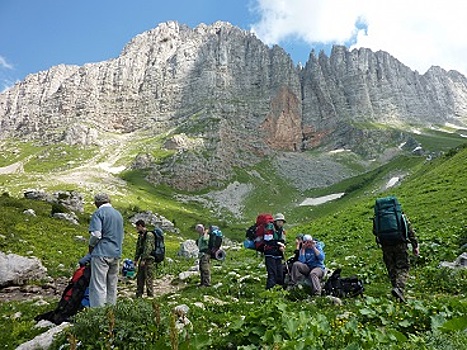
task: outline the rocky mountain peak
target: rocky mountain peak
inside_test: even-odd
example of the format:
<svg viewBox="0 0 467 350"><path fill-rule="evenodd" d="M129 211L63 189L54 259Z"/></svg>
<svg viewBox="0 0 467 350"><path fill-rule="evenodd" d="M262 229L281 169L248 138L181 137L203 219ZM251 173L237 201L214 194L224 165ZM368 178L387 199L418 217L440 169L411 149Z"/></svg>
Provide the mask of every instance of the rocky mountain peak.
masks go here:
<svg viewBox="0 0 467 350"><path fill-rule="evenodd" d="M312 51L304 67L296 67L288 54L278 46L268 47L253 34L221 21L209 25L201 24L193 29L171 20L134 37L124 48L118 57L101 62L86 64L80 67L60 65L43 72L29 75L26 79L0 95L0 138L15 138L51 143L63 142L74 145L96 145L107 133L128 134L144 131L154 135L165 135L167 147L178 149L172 156L154 166L150 179L186 189L193 189L219 185L230 177L234 167L249 166L278 151L293 152L319 147L330 150L340 147L361 149L363 144L358 139L362 134L356 125L364 123L395 124L441 124L446 122L467 126L467 80L460 73L433 67L423 75L413 71L386 52L374 52L365 48L350 50L342 46L335 46L329 55ZM365 131L367 140L381 140L380 132ZM363 153L374 156L369 146ZM209 169L195 174L193 169ZM198 146L184 148L181 144Z"/></svg>

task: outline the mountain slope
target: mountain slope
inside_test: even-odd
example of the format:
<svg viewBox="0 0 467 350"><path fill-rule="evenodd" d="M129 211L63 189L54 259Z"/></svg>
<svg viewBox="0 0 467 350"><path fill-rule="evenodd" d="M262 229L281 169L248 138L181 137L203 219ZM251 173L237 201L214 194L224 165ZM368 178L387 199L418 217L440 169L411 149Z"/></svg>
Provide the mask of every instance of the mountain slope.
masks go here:
<svg viewBox="0 0 467 350"><path fill-rule="evenodd" d="M365 297L361 299L347 299L339 306L324 298L307 299L305 290L290 292L280 290L264 291L265 271L261 258L252 251L241 249L228 249L226 262L213 262L213 282L215 287L201 290L197 289L198 275L184 282L174 280L181 288L177 293L164 296L154 301L144 300L137 302L138 310L145 310L157 323L139 322L142 312L134 313L136 301L121 297L116 309L91 310L81 314L71 332L82 344L113 344L123 348L132 344L146 342L146 348L172 348L177 344L182 348L227 348L259 346L266 348L293 348L342 349L350 346L357 348L378 348L411 349L423 347L429 349L461 348L466 341L467 291L465 270L457 271L438 268L439 262L445 260L452 261L459 253L459 246L467 240L466 176L467 148L463 147L435 160L413 166L413 173L407 176L400 186L385 192L374 193L374 182L364 184L357 196L326 203L330 212L316 217L310 222L289 229L287 255L292 253L294 235L299 232L309 233L326 243L326 264L331 270L341 266L344 276L356 274L365 281ZM372 207L375 197L393 193L399 197L417 232L420 241L421 257L412 261L411 278L408 283L407 304L398 304L390 296L390 285L382 262L381 251L376 245L371 230ZM22 239L32 240L26 235L24 219L16 220L30 201L1 198L8 214L2 226L15 239L3 240L2 250L23 251ZM0 305L8 318L20 309L26 313L19 321L12 322L3 317L0 322L7 331L1 334L2 344L17 344L18 337L11 338L21 328L27 335L37 331L24 331L33 324L30 320L43 307L29 303L10 306ZM60 260L71 266L76 254L52 254L50 241L60 242L60 249L68 253L63 237L72 238L73 233L67 229L66 235L50 226L35 241L35 251L42 251L53 267ZM176 261L162 266L158 273L176 275L195 262L176 257L180 237L169 234L167 238L168 256ZM193 324L193 330L187 328L176 338L170 327L173 322L171 308L182 303L191 308L187 316ZM53 222L46 218L46 204L36 205L39 216L28 225L33 228L40 221ZM125 255L130 254L134 245L134 235L130 234L125 239ZM74 339L64 334L58 338L55 348ZM224 232L227 237L233 234L227 227ZM146 334L158 334L154 338L148 339ZM114 326L114 332L101 331ZM146 195L143 187L138 196ZM113 317L107 322L110 313Z"/></svg>

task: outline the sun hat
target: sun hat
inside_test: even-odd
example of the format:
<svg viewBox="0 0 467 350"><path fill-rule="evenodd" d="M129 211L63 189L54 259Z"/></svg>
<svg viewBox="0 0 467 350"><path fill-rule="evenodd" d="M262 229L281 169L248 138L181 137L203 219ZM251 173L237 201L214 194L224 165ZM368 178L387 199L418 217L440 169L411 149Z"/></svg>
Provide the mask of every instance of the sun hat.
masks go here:
<svg viewBox="0 0 467 350"><path fill-rule="evenodd" d="M274 221L283 221L284 223L286 222L285 217L282 213L277 213L274 218Z"/></svg>
<svg viewBox="0 0 467 350"><path fill-rule="evenodd" d="M302 239L304 242L311 241L313 240L312 236L308 234L306 234L302 237L304 238Z"/></svg>
<svg viewBox="0 0 467 350"><path fill-rule="evenodd" d="M201 224L197 224L195 228L198 232L201 228L202 231L204 231L204 226Z"/></svg>

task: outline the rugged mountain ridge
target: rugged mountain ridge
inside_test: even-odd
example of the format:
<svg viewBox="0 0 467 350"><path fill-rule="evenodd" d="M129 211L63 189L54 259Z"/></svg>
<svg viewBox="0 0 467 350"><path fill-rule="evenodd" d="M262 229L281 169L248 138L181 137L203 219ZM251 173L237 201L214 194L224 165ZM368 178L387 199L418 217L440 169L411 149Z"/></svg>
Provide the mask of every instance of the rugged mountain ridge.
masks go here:
<svg viewBox="0 0 467 350"><path fill-rule="evenodd" d="M98 144L105 140L105 133L130 133L143 131L166 138L165 148L175 152L163 161L155 162L150 156L142 155L135 161L134 166L152 169L149 178L155 182L164 182L181 189L193 189L219 185L230 178L235 167L248 167L276 151L292 152L325 145L328 150L343 147L372 157L385 147L369 147L372 140L391 139L393 134L356 127L356 123L440 124L448 122L467 126L467 79L456 71L447 72L438 67L433 67L423 75L412 71L387 53L363 49L350 51L344 47L335 46L328 58L322 51L318 56L313 51L304 68L296 67L288 54L278 46L268 47L252 34L222 21L209 25L202 24L193 29L175 22L167 22L137 36L129 42L117 58L81 66L56 66L47 71L29 75L26 79L0 95L0 138L16 137L48 143L65 142L69 144ZM400 141L406 140L407 136L399 135Z"/></svg>

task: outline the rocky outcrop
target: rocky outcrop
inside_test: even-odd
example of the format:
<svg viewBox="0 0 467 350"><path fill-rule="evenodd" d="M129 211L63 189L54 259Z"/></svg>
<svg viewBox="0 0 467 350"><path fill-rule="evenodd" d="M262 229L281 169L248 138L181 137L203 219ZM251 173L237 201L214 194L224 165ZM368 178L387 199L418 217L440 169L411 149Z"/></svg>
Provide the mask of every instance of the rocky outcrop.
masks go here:
<svg viewBox="0 0 467 350"><path fill-rule="evenodd" d="M386 52L363 49L350 51L342 46L335 46L330 55L312 53L304 68L295 67L289 55L278 46L268 47L252 34L222 21L209 25L202 24L193 29L175 22L165 22L152 30L142 33L129 42L117 58L81 66L56 66L47 71L29 75L26 79L0 95L0 138L14 137L46 143L65 142L72 145L95 145L107 132L126 133L142 130L154 135L164 135L163 147L172 155L151 163L151 156L140 155L132 167L150 169L148 178L155 183L163 182L180 189L190 190L208 187L222 187L231 177L235 167L247 167L278 151L292 152L319 147L329 150L341 147L372 157L378 148L365 146L374 143L381 144L381 132L365 130L364 123L422 124L450 122L459 125L467 125L467 79L455 71L447 72L438 67L433 67L423 75L411 70Z"/></svg>
<svg viewBox="0 0 467 350"><path fill-rule="evenodd" d="M467 79L456 71L447 72L438 67L433 67L423 75L411 70L386 52L380 51L375 53L368 49L349 50L341 46L335 46L328 58L322 51L317 57L313 51L309 60L301 74L303 93L303 122L311 131L306 134L307 138L313 137L316 132L320 135L332 135L336 131L342 135L343 129L349 128L349 124L360 123L405 124L412 123L421 125L438 124L449 122L462 126L467 124ZM353 138L339 138L344 142Z"/></svg>
<svg viewBox="0 0 467 350"><path fill-rule="evenodd" d="M0 288L6 287L12 285L23 285L32 280L39 280L47 277L47 270L36 257L24 257L13 254L6 254L0 251Z"/></svg>

